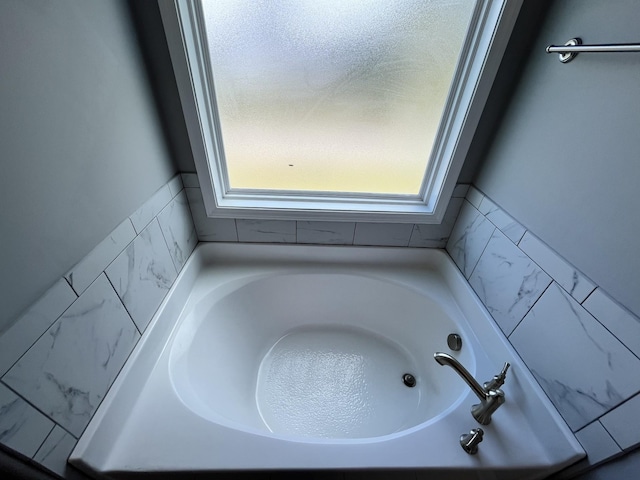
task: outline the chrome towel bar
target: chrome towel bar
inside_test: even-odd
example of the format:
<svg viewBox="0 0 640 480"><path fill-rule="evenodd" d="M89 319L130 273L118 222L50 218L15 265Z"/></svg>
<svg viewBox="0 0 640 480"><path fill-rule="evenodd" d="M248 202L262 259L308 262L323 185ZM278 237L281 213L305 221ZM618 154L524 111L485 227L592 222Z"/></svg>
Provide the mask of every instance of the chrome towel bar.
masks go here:
<svg viewBox="0 0 640 480"><path fill-rule="evenodd" d="M640 44L610 44L588 45L582 44L581 38L572 38L563 45L551 45L546 48L546 53L558 53L560 62L567 63L573 59L579 53L587 52L591 53L604 52L640 52Z"/></svg>

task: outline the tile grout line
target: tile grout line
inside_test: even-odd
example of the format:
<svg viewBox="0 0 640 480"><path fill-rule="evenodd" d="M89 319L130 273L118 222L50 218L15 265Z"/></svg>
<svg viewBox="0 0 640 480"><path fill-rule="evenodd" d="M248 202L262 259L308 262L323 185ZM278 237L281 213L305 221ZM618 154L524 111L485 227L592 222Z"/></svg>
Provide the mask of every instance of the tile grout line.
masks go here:
<svg viewBox="0 0 640 480"><path fill-rule="evenodd" d="M32 408L49 420L55 425L58 425L75 438L75 435L71 434L66 428L61 425L54 419L48 414L39 407L35 405L29 400L11 386L5 382L4 377L0 380L0 384L1 384L12 392L25 402Z"/></svg>
<svg viewBox="0 0 640 480"><path fill-rule="evenodd" d="M76 303L81 296L76 296L76 297L67 308L46 327L42 333L38 335L34 341L30 343L29 347L22 353L19 356L11 365L5 372L0 375L0 379L4 378L4 377L27 353L31 349L49 330L60 318L64 316L67 311ZM87 289L95 282L96 278L87 288Z"/></svg>
<svg viewBox="0 0 640 480"><path fill-rule="evenodd" d="M620 451L624 453L626 451L622 447L606 427L600 420L606 413L597 418L595 421L599 422L600 424L609 436L620 450ZM619 405L621 405L627 402L626 401L621 404Z"/></svg>
<svg viewBox="0 0 640 480"><path fill-rule="evenodd" d="M551 286L557 281L550 277L552 281L549 283L536 300L517 323L516 325L506 337L515 350L517 351L516 347L510 342L510 337L516 330L520 325L526 317L533 309L540 300ZM525 364L526 366L526 361Z"/></svg>
<svg viewBox="0 0 640 480"><path fill-rule="evenodd" d="M34 458L51 435L57 426L77 443L78 437L40 408L6 382L5 377L15 366L51 328L54 324L60 320L70 308L72 308L85 292L104 274L109 285L121 305L138 333L139 337L133 345L123 364L114 377L113 381L98 403L83 429L83 433L90 422L98 408L106 396L109 389L121 371L142 336L142 333L131 316L131 315L119 296L106 272L106 268L112 264L138 237L157 217L184 189L183 185L182 187L160 211L138 232L134 225L130 214L124 221L128 220L135 234L132 240L125 245L120 251L116 253L106 267L88 283L87 287L80 293L63 274L61 277L69 287L75 296L69 305L57 316L52 321L47 324L42 333L37 336L9 367L4 372L0 378L0 384L2 385L24 402L36 412L52 423L51 428L30 457ZM167 244L166 237L161 227L160 229L165 245ZM175 270L179 273L181 269L177 268L172 257L172 261ZM100 242L94 248L111 235L109 234ZM84 256L76 265L83 261L87 257ZM189 211L192 220L193 216L189 205ZM168 181L160 190L166 186L168 188ZM194 230L197 237L197 232L194 225ZM23 317L23 313L18 318Z"/></svg>
<svg viewBox="0 0 640 480"><path fill-rule="evenodd" d="M52 426L50 431L49 432L44 438L34 453L30 458L34 459L34 458L38 453L46 441L52 433L54 430L57 424L56 422L53 422L53 426Z"/></svg>
<svg viewBox="0 0 640 480"><path fill-rule="evenodd" d="M474 265L473 268L469 274L469 277L465 277L468 283L476 269L490 242L497 228L497 227L494 226L488 241L487 242L482 250L482 251ZM483 216L483 218L485 218L486 219L487 218Z"/></svg>
<svg viewBox="0 0 640 480"><path fill-rule="evenodd" d="M139 328L128 309L121 298L111 280L105 270L105 272L103 272L109 284L109 285L115 294L121 306L123 307L129 318L140 335L142 335L142 333Z"/></svg>
<svg viewBox="0 0 640 480"><path fill-rule="evenodd" d="M169 205L174 202L173 198L158 214L153 219L157 221L160 232L163 238L164 244L166 247L170 257L175 270L179 274L180 270L176 264L176 261L171 254L171 249L167 240L167 236L165 233L161 223L158 217L166 208L169 208Z"/></svg>
<svg viewBox="0 0 640 480"><path fill-rule="evenodd" d="M76 300L81 294L78 293L78 292L74 287L70 281L66 278L66 275L63 275L62 277L76 295ZM71 272L69 274L72 278L73 273ZM81 261L84 260L85 256ZM42 297L43 296L39 297L42 298Z"/></svg>

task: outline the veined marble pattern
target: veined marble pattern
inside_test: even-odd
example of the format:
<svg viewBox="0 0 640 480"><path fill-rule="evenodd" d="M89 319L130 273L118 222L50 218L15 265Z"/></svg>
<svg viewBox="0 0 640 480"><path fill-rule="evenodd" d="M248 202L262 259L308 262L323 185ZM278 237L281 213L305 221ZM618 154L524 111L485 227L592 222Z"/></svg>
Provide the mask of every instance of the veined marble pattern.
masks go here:
<svg viewBox="0 0 640 480"><path fill-rule="evenodd" d="M470 276L495 229L493 225L481 215L477 209L472 206L469 202L465 201L463 205L446 247L449 254L467 279Z"/></svg>
<svg viewBox="0 0 640 480"><path fill-rule="evenodd" d="M0 443L5 445L29 457L33 456L43 441L54 427L54 423L5 386L0 383Z"/></svg>
<svg viewBox="0 0 640 480"><path fill-rule="evenodd" d="M507 337L522 319L551 282L551 278L517 247L499 230L495 230L469 279L471 285Z"/></svg>
<svg viewBox="0 0 640 480"><path fill-rule="evenodd" d="M126 247L137 236L130 219L127 219L114 229L108 237L97 245L92 251L73 267L65 276L66 279L78 295L82 293Z"/></svg>
<svg viewBox="0 0 640 480"><path fill-rule="evenodd" d="M28 349L78 297L64 279L60 279L6 331L0 337L0 376L4 375L10 368Z"/></svg>
<svg viewBox="0 0 640 480"><path fill-rule="evenodd" d="M3 378L3 382L73 434L79 437L139 338L139 334L106 277L102 274L49 329L13 367Z"/></svg>
<svg viewBox="0 0 640 480"><path fill-rule="evenodd" d="M168 250L158 222L154 220L139 235L116 259L107 269L106 273L116 291L139 330L143 332L177 276L177 272Z"/></svg>
<svg viewBox="0 0 640 480"><path fill-rule="evenodd" d="M552 284L510 336L510 340L558 410L574 431L583 427L640 390L640 361L557 284Z"/></svg>
<svg viewBox="0 0 640 480"><path fill-rule="evenodd" d="M181 270L197 243L197 237L195 227L193 223L185 192L182 192L173 199L157 217L175 267L177 271Z"/></svg>
<svg viewBox="0 0 640 480"><path fill-rule="evenodd" d="M389 246L408 246L413 229L414 224L399 224L377 223L357 223L355 228L354 245Z"/></svg>
<svg viewBox="0 0 640 480"><path fill-rule="evenodd" d="M207 217L200 188L185 187L185 191L195 226L199 241L203 241L238 242L238 236L235 219L231 218L211 218Z"/></svg>
<svg viewBox="0 0 640 480"><path fill-rule="evenodd" d="M485 196L480 203L479 211L490 221L497 227L510 239L516 244L521 240L526 230L523 226L507 214L499 207Z"/></svg>
<svg viewBox="0 0 640 480"><path fill-rule="evenodd" d="M428 225L416 224L413 229L409 243L409 247L444 248L453 228L463 203L464 198L452 198L449 204L441 224L430 224Z"/></svg>
<svg viewBox="0 0 640 480"><path fill-rule="evenodd" d="M545 244L529 232L527 232L522 239L519 245L520 249L523 251L547 272L559 284L580 303L584 301L595 288L595 285L576 269L554 252Z"/></svg>
<svg viewBox="0 0 640 480"><path fill-rule="evenodd" d="M603 416L600 420L607 430L622 449L628 450L637 446L640 442L640 431L637 420L640 416L640 395L636 395L612 411Z"/></svg>
<svg viewBox="0 0 640 480"><path fill-rule="evenodd" d="M292 220L259 220L237 219L236 223L238 238L239 242L288 243L296 243L296 222Z"/></svg>
<svg viewBox="0 0 640 480"><path fill-rule="evenodd" d="M309 244L327 244L348 245L353 243L355 231L355 222L335 222L313 221L297 221L297 242Z"/></svg>
<svg viewBox="0 0 640 480"><path fill-rule="evenodd" d="M617 304L603 292L600 287L592 293L582 305L588 311L633 352L640 357L640 319Z"/></svg>
<svg viewBox="0 0 640 480"><path fill-rule="evenodd" d="M70 454L77 442L75 438L60 427L56 426L46 439L33 458L36 461L50 470L64 477L68 458Z"/></svg>
<svg viewBox="0 0 640 480"><path fill-rule="evenodd" d="M164 208L171 200L172 196L170 188L168 184L165 184L135 212L130 217L131 221L137 233L140 233Z"/></svg>

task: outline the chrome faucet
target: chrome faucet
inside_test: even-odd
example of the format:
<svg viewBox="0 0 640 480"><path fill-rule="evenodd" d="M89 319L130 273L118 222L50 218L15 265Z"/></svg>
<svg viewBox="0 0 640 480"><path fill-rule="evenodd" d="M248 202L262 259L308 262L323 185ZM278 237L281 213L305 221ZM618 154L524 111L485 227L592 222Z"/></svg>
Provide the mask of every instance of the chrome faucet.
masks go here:
<svg viewBox="0 0 640 480"><path fill-rule="evenodd" d="M472 416L482 425L489 425L491 421L491 416L505 401L505 397L504 393L500 388L504 383L506 377L506 373L511 364L506 362L500 374L496 375L488 382L481 386L465 368L455 358L448 354L440 352L434 353L434 359L441 365L447 365L454 369L481 401L481 403L473 405L471 409Z"/></svg>

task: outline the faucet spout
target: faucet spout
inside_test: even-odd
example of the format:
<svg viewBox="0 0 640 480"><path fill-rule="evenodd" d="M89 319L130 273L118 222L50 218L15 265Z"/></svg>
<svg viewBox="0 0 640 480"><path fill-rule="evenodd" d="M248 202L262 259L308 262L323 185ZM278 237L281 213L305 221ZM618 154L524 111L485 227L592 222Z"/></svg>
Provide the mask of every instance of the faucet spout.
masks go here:
<svg viewBox="0 0 640 480"><path fill-rule="evenodd" d="M481 403L472 406L471 411L472 415L480 424L485 425L490 424L492 415L505 401L505 396L503 392L499 387L504 383L507 371L510 365L506 363L501 373L495 376L491 381L486 383L484 387L479 384L474 378L455 358L448 354L440 352L434 353L434 359L441 365L446 365L451 367L467 384L480 400Z"/></svg>
<svg viewBox="0 0 640 480"><path fill-rule="evenodd" d="M442 352L438 352L434 354L434 360L441 365L447 365L454 369L458 375L462 378L481 401L485 401L487 398L487 393L485 390L466 369L463 365L450 355Z"/></svg>

